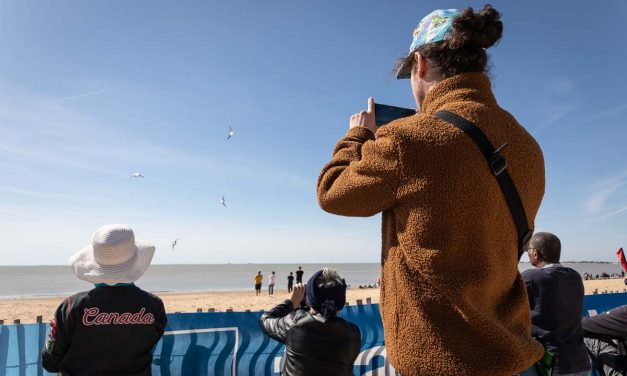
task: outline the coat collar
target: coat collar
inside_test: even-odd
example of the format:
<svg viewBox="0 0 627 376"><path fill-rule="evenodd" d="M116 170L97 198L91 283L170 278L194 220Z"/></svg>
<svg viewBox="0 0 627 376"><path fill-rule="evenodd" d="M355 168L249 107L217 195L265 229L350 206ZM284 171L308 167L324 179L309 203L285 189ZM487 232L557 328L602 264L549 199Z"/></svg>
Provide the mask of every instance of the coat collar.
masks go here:
<svg viewBox="0 0 627 376"><path fill-rule="evenodd" d="M427 94L421 106L421 112L431 115L444 107L447 103L456 102L467 102L467 101L484 103L493 106L497 104L491 88L491 84L489 78L483 73L472 72L468 73L462 73L446 79L436 84Z"/></svg>

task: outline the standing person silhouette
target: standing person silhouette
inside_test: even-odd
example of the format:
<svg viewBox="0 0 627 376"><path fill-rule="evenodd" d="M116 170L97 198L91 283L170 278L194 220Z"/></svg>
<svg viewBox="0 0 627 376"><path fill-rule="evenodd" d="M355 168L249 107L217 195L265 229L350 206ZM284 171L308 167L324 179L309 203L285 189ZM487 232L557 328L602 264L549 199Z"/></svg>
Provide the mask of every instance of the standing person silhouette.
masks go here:
<svg viewBox="0 0 627 376"><path fill-rule="evenodd" d="M263 276L261 273L261 271L258 271L256 275L254 277L254 285L256 293L256 296L260 295L261 291Z"/></svg>
<svg viewBox="0 0 627 376"><path fill-rule="evenodd" d="M269 295L273 295L275 282L276 276L275 271L272 271L270 275L268 277L268 293Z"/></svg>
<svg viewBox="0 0 627 376"><path fill-rule="evenodd" d="M299 266L298 270L296 272L296 283L302 283L304 271L303 271L301 266Z"/></svg>
<svg viewBox="0 0 627 376"><path fill-rule="evenodd" d="M294 279L293 272L290 272L290 273L287 278L288 282L287 285L288 293L290 293L292 292Z"/></svg>

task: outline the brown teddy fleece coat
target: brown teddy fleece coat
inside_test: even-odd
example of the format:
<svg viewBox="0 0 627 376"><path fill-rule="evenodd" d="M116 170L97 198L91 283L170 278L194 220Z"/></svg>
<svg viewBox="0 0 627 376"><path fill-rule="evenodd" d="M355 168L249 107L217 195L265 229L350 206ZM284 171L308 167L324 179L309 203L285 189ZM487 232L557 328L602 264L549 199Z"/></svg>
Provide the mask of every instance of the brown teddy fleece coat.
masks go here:
<svg viewBox="0 0 627 376"><path fill-rule="evenodd" d="M380 128L375 136L363 127L352 128L337 144L332 159L322 170L318 183L318 198L321 208L331 213L348 216L372 216L382 211L382 267L381 308L388 358L401 375L472 375L511 376L527 368L543 355L543 347L532 339L529 307L524 284L518 271L517 235L511 214L497 181L482 154L471 138L458 129L434 116L435 111L443 109L457 113L479 126L495 147L508 143L502 152L508 163L508 169L519 192L532 228L544 191L544 163L540 147L511 114L499 107L492 92L489 79L481 73L463 73L441 81L429 91L417 115L395 121Z"/></svg>

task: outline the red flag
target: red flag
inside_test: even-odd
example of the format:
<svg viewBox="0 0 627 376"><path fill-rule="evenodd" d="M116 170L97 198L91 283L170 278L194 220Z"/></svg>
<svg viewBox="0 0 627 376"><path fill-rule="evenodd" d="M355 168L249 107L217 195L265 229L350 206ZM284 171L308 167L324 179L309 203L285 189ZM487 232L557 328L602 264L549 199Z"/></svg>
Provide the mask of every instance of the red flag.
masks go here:
<svg viewBox="0 0 627 376"><path fill-rule="evenodd" d="M623 251L623 249L622 247L618 249L617 254L618 257L621 263L624 270L627 271L627 261L625 257L625 255Z"/></svg>

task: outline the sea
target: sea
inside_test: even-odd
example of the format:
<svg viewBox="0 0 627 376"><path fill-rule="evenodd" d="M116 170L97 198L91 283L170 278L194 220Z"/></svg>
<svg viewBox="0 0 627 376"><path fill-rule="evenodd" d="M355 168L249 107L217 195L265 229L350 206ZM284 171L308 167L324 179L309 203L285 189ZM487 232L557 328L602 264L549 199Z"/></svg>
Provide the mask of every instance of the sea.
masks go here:
<svg viewBox="0 0 627 376"><path fill-rule="evenodd" d="M286 288L289 271L295 272L300 265L305 272L304 278L305 282L312 273L326 266L336 268L349 284L354 287L361 285L373 285L379 279L380 263L338 263L336 264L202 264L186 265L151 265L145 274L135 283L146 290L154 292L191 292L244 290L253 288L253 276L260 269L264 277L264 286L268 274L274 271L277 275L275 288ZM63 296L90 289L92 285L76 278L68 266L0 266L0 299L54 296ZM620 263L574 262L563 264L583 274L587 272L593 275L605 273L610 274L622 272ZM518 267L522 271L532 267L529 263L521 262Z"/></svg>

